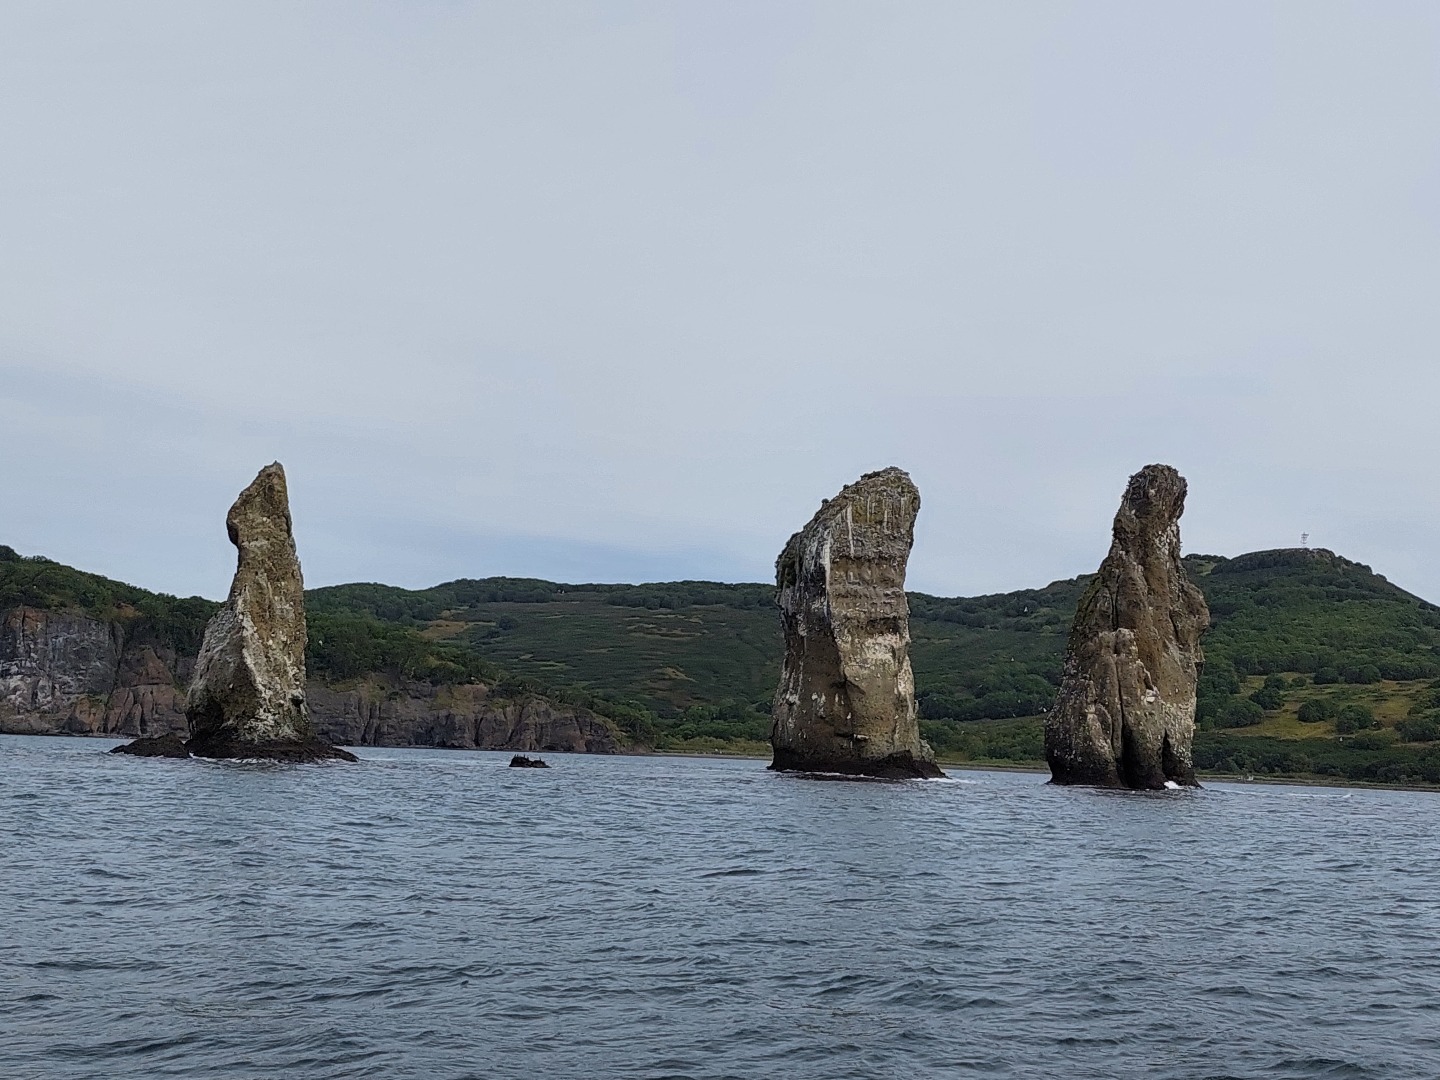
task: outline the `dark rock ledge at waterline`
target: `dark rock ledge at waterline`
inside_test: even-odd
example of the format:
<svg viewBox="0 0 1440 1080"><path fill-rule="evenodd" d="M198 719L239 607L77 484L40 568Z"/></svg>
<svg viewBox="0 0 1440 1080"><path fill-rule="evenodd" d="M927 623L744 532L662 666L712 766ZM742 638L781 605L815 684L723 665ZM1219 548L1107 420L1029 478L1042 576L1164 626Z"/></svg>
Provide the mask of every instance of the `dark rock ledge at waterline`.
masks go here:
<svg viewBox="0 0 1440 1080"><path fill-rule="evenodd" d="M143 757L187 758L191 756L186 740L175 734L164 735L137 739L130 743L113 748L110 752L114 754L125 754Z"/></svg>
<svg viewBox="0 0 1440 1080"><path fill-rule="evenodd" d="M808 524L791 538L777 560L777 602L781 612L785 649L781 676L773 707L771 769L893 778L943 777L929 746L920 737L909 648L908 602L903 586L921 496L906 472L894 467L865 475L824 504Z"/></svg>
<svg viewBox="0 0 1440 1080"><path fill-rule="evenodd" d="M241 740L183 740L176 734L144 738L114 748L110 752L144 757L238 759L264 759L296 763L312 763L326 760L359 761L355 755L318 737L307 740L278 740L270 742L248 742Z"/></svg>
<svg viewBox="0 0 1440 1080"><path fill-rule="evenodd" d="M310 724L306 699L305 649L307 637L302 575L294 541L285 473L279 462L266 466L239 496L226 517L227 533L238 552L238 564L228 599L206 627L186 699L185 711L191 735L182 752L167 739L141 740L122 751L147 756L270 759L285 761L357 760L353 755L318 737Z"/></svg>
<svg viewBox="0 0 1440 1080"><path fill-rule="evenodd" d="M1185 479L1170 465L1149 465L1131 477L1114 522L1111 548L1079 604L1069 636L1057 701L1045 720L1045 750L1054 783L1144 789L1197 785L1192 759L1198 667L1203 658L1199 639L1210 622L1204 597L1189 580L1182 565L1179 526L1187 490Z"/></svg>

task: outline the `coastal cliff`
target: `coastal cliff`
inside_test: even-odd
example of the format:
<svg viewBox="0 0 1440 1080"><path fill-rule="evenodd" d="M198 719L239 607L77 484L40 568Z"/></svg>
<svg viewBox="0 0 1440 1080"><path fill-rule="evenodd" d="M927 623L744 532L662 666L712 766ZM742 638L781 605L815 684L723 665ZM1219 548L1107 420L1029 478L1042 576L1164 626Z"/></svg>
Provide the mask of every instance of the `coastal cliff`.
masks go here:
<svg viewBox="0 0 1440 1080"><path fill-rule="evenodd" d="M100 736L184 741L194 733L184 711L206 631L223 605L200 597L178 598L130 586L37 556L27 557L0 543L0 734ZM424 746L526 751L618 752L627 740L614 721L580 705L561 704L532 689L496 688L495 669L468 670L452 663L437 672L451 654L407 631L322 615L321 654L317 663L305 662L310 728L321 738L348 745ZM335 637L353 670L336 672Z"/></svg>
<svg viewBox="0 0 1440 1080"><path fill-rule="evenodd" d="M123 620L102 621L83 615L21 606L0 612L0 734L108 736L135 738L190 734L184 712L185 690L196 660L127 627ZM527 751L619 752L621 743L605 720L590 710L554 703L539 695L503 696L484 684L443 685L378 677L331 686L311 679L308 689L310 724L317 734L341 745L416 746Z"/></svg>
<svg viewBox="0 0 1440 1080"><path fill-rule="evenodd" d="M426 683L371 679L345 688L311 684L309 695L311 722L319 734L341 744L368 746L426 746L465 749L615 753L621 749L614 733L602 718L583 708L559 705L535 694L512 698L495 695L490 687L480 684L434 686Z"/></svg>
<svg viewBox="0 0 1440 1080"><path fill-rule="evenodd" d="M194 666L194 657L177 656L175 650L127 634L125 625L72 614L21 607L0 613L0 734L89 735L121 737L188 736L184 687ZM417 746L525 751L619 752L621 746L607 721L590 710L554 703L539 695L507 697L482 684L448 685L375 678L332 686L311 680L308 690L310 723L316 734L342 745Z"/></svg>
<svg viewBox="0 0 1440 1080"><path fill-rule="evenodd" d="M0 733L102 735L137 737L187 733L182 684L188 679L194 658L178 656L173 648L129 632L121 622L104 622L79 614L21 606L0 612Z"/></svg>

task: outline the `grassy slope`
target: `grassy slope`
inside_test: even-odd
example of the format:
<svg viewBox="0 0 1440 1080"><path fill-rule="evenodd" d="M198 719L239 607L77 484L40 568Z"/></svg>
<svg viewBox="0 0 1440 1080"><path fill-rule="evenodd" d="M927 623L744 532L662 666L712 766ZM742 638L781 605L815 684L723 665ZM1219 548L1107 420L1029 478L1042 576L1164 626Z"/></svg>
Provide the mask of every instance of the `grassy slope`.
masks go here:
<svg viewBox="0 0 1440 1080"><path fill-rule="evenodd" d="M562 602L527 604L498 602L466 610L464 628L454 635L507 668L546 682L572 682L600 689L613 689L646 702L658 711L671 713L728 699L768 706L778 671L779 634L777 617L770 610L706 605L673 610L648 610L614 606L594 594L580 593Z"/></svg>

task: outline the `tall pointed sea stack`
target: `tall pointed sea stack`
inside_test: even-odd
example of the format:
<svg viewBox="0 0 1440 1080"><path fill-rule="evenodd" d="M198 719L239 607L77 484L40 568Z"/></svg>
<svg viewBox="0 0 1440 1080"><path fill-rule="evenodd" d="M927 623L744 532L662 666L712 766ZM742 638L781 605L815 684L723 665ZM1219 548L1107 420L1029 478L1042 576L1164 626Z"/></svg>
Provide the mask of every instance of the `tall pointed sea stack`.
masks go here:
<svg viewBox="0 0 1440 1080"><path fill-rule="evenodd" d="M907 473L894 467L866 475L824 503L806 527L792 537L777 560L777 601L781 611L785 643L783 667L773 708L771 768L901 778L942 776L929 746L920 739L909 650L908 606L903 584L921 497Z"/></svg>
<svg viewBox="0 0 1440 1080"><path fill-rule="evenodd" d="M228 600L207 626L188 692L185 711L192 731L188 751L198 756L222 758L275 758L285 760L354 759L352 755L313 735L306 705L305 649L307 636L302 577L293 537L284 469L278 462L263 468L252 484L243 491L227 515L228 536L238 550L238 565Z"/></svg>
<svg viewBox="0 0 1440 1080"><path fill-rule="evenodd" d="M1198 667L1204 658L1199 641L1210 620L1203 594L1189 581L1180 560L1179 525L1188 485L1170 465L1149 465L1131 477L1114 523L1112 547L1080 602L1070 633L1057 703L1045 720L1045 748L1054 783L1150 789L1163 788L1167 782L1195 786L1192 752Z"/></svg>

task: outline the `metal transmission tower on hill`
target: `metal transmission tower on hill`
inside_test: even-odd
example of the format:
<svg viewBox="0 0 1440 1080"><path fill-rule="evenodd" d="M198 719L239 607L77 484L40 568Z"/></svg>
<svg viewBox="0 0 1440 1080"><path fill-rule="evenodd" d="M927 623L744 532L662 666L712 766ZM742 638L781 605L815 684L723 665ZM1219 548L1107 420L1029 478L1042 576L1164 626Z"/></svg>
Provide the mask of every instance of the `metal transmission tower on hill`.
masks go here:
<svg viewBox="0 0 1440 1080"><path fill-rule="evenodd" d="M1301 535L1301 544L1302 548L1308 548L1309 533L1304 531Z"/></svg>

